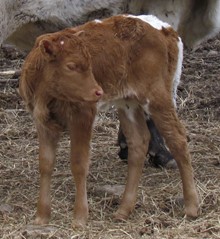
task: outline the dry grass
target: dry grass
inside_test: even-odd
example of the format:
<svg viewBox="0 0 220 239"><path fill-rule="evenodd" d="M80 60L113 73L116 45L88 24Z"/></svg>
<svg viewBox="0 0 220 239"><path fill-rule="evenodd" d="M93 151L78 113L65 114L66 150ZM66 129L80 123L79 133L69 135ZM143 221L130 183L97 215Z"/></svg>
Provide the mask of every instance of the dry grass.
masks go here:
<svg viewBox="0 0 220 239"><path fill-rule="evenodd" d="M182 88L179 94L179 114L184 121L189 133L190 141L189 145L191 150L197 186L201 201L201 214L197 219L192 221L186 220L183 214L183 207L180 177L178 171L157 169L150 167L147 163L139 188L139 193L136 208L127 222L121 223L115 223L111 216L118 206L120 197L116 195L113 196L102 190L102 186L111 185L118 185L118 194L120 194L121 185L125 184L127 165L118 159L117 154L118 148L115 144L117 136L118 127L117 116L114 111L107 114L102 114L96 124L92 144L90 173L88 179L88 194L90 210L89 225L83 230L76 231L71 228L73 209L73 202L75 193L74 184L69 166L69 139L67 134L63 135L57 155L57 162L53 177L51 191L53 207L53 211L50 225L43 227L38 227L31 225L35 215L37 196L39 188L38 183L39 178L37 157L38 153L37 135L30 116L26 111L16 92L16 87L9 83L0 85L0 181L0 238L54 238L94 239L129 238L150 238L154 239L169 238L220 238L220 158L220 126L219 122L220 114L220 75L219 71L220 55L220 37L203 44L196 52L185 52L185 56ZM22 61L21 59L9 60L0 58L1 70L19 68Z"/></svg>

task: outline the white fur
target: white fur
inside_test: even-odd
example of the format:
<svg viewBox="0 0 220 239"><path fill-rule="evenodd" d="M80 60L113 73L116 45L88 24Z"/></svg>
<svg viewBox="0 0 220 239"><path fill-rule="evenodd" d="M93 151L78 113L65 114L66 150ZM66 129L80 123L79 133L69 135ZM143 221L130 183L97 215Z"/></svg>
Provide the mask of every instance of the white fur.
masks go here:
<svg viewBox="0 0 220 239"><path fill-rule="evenodd" d="M102 23L102 21L98 19L93 20L96 22L94 23Z"/></svg>
<svg viewBox="0 0 220 239"><path fill-rule="evenodd" d="M183 53L183 44L181 39L180 37L178 38L179 40L177 44L179 53L178 51L178 59L177 66L173 81L173 101L176 108L176 105L177 89L177 88L180 82L181 75L182 71Z"/></svg>
<svg viewBox="0 0 220 239"><path fill-rule="evenodd" d="M169 24L160 20L155 16L151 15L141 15L137 16L131 15L126 16L129 17L136 18L140 19L145 22L149 24L153 27L159 30L163 29L162 28L162 27L166 28L171 27Z"/></svg>

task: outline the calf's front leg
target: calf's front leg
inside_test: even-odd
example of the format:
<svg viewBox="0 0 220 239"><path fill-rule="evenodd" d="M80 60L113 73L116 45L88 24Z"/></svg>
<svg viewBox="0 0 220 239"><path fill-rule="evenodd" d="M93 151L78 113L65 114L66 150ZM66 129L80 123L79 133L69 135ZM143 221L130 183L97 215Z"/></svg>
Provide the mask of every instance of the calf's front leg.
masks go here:
<svg viewBox="0 0 220 239"><path fill-rule="evenodd" d="M75 202L74 207L74 214L73 227L82 227L86 224L88 217L88 213L87 190L87 178L89 166L89 158L90 142L91 138L92 130L93 119L89 118L85 115L78 115L76 116L77 120L70 126L71 144L71 170L74 178L76 190Z"/></svg>
<svg viewBox="0 0 220 239"><path fill-rule="evenodd" d="M51 212L51 201L50 192L51 178L55 163L55 157L57 144L59 137L59 133L57 132L53 132L40 126L37 126L39 142L39 160L40 182L40 189L38 202L37 207L37 212L36 216L35 223L40 225L48 223L50 218Z"/></svg>

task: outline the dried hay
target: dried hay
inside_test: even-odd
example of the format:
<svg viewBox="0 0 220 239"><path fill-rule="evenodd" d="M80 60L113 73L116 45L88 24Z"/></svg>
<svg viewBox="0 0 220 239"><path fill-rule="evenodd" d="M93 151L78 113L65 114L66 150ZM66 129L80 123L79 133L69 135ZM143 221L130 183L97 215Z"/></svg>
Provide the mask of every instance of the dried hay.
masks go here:
<svg viewBox="0 0 220 239"><path fill-rule="evenodd" d="M181 184L178 171L157 169L150 167L147 163L139 188L139 194L136 207L128 221L123 223L114 223L112 214L118 206L121 192L120 186L125 184L127 165L116 157L118 149L115 143L118 129L117 115L114 111L100 116L96 123L92 144L90 173L88 177L88 195L90 214L88 226L83 230L76 231L72 230L71 225L73 210L73 202L75 193L73 181L69 166L69 139L67 135L63 135L57 155L57 162L54 172L51 191L52 199L52 216L50 225L42 227L32 225L35 215L37 196L39 188L38 183L39 179L37 158L38 154L37 135L30 116L25 110L16 90L16 83L10 81L0 85L0 182L0 238L4 239L9 238L50 238L54 239L61 238L83 239L140 238L168 239L191 238L220 238L220 161L219 157L220 153L220 100L219 96L220 88L220 36L202 45L194 52L185 52L184 66L182 80L182 86L179 92L179 115L183 119L188 130L190 147L198 190L201 200L201 214L197 219L192 221L186 220L183 214L183 205L181 191ZM0 71L19 69L23 59L6 59L1 54L0 63ZM113 193L108 191L113 188Z"/></svg>

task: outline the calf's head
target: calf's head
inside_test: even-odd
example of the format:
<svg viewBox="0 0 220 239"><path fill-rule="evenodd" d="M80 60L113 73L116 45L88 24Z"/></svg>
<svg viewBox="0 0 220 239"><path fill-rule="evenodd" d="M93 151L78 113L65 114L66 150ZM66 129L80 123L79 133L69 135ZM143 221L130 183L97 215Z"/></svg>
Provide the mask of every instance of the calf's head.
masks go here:
<svg viewBox="0 0 220 239"><path fill-rule="evenodd" d="M49 94L56 98L61 100L73 102L82 101L95 102L99 100L103 93L103 91L96 81L92 72L91 62L91 58L89 53L86 48L78 33L73 34L71 31L69 32L49 34L39 38L36 47L40 49L41 54L44 59L43 74L42 78Z"/></svg>

